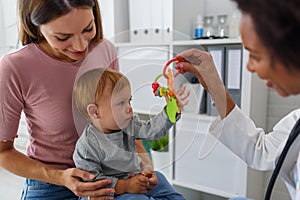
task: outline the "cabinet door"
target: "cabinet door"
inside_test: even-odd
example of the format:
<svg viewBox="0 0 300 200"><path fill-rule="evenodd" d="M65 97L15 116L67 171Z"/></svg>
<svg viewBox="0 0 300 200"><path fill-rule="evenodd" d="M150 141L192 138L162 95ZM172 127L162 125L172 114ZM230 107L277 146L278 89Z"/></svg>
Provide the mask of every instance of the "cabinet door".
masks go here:
<svg viewBox="0 0 300 200"><path fill-rule="evenodd" d="M211 120L194 119L191 117L185 118L183 113L181 122L176 126L175 149L175 156L174 169L175 181L201 191L227 197L232 197L238 195L244 196L246 192L247 166L241 160L222 144L216 140L216 138L208 133L208 130Z"/></svg>
<svg viewBox="0 0 300 200"><path fill-rule="evenodd" d="M154 114L162 110L162 108L166 103L164 98L154 96L152 89L152 84L154 80L158 75L162 73L165 63L169 60L168 57L169 55L168 46L154 47L144 47L139 46L135 47L119 47L118 50L120 69L120 71L126 75L129 79L131 84L132 92L132 103L133 107L136 112L140 112L148 114ZM158 80L161 86L167 86L166 79L162 77Z"/></svg>

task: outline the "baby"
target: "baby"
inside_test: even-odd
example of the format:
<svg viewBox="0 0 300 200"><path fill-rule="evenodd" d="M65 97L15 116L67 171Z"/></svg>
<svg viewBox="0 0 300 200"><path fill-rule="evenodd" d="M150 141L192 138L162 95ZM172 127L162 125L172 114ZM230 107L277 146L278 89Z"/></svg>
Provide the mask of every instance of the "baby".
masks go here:
<svg viewBox="0 0 300 200"><path fill-rule="evenodd" d="M77 143L73 158L77 168L93 173L96 176L94 180L109 179L112 181L107 187L115 188L116 194L115 199L147 199L163 197L171 200L184 199L182 195L176 192L161 173L150 170L141 172L140 159L136 151L135 139L157 139L164 136L173 125L166 113L165 108L158 114L149 120L145 121L140 120L138 116L134 114L131 104L131 89L129 80L122 73L106 68L98 68L87 72L82 75L75 84L74 91L75 104L80 113L86 117L90 122L85 128ZM157 176L159 183L153 190L149 190L148 185L152 184L151 176ZM180 119L180 113L176 113L176 120Z"/></svg>

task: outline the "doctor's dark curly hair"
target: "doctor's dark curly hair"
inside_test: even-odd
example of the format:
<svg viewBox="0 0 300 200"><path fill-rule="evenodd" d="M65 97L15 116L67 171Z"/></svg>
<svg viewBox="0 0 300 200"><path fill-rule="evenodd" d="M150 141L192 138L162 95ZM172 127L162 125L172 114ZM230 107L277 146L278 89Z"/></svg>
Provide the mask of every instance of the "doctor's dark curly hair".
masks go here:
<svg viewBox="0 0 300 200"><path fill-rule="evenodd" d="M293 69L300 70L300 0L289 0L285 1L281 0L234 0L243 13L250 15L253 21L256 32L261 41L266 47L272 57L277 59L286 66L286 68L291 70Z"/></svg>

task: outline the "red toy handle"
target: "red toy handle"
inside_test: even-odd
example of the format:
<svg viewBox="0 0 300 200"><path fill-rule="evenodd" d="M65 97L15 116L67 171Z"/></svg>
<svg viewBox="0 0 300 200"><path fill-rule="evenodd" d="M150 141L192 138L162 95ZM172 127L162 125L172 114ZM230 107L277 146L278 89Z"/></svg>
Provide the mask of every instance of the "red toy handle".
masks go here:
<svg viewBox="0 0 300 200"><path fill-rule="evenodd" d="M163 69L163 73L157 76L152 84L152 87L154 95L159 97L166 96L166 95L173 96L175 95L173 82L174 84L174 78L180 74L184 73L182 69L178 67L176 69L178 70L176 74L173 77L173 74L172 69L168 69L168 76L166 73L168 66L173 62L175 62L177 64L181 62L187 62L185 59L179 56L177 56L173 58L166 63ZM160 86L157 80L163 76L167 79L168 84L168 88L160 87Z"/></svg>
<svg viewBox="0 0 300 200"><path fill-rule="evenodd" d="M173 58L166 63L163 70L163 74L166 79L168 79L168 77L166 73L167 67L173 62L175 62L177 64L181 62L184 62L185 60L185 59L179 56L177 56ZM174 76L174 77L178 76L181 72L182 73L181 71L177 69L178 70L177 72Z"/></svg>

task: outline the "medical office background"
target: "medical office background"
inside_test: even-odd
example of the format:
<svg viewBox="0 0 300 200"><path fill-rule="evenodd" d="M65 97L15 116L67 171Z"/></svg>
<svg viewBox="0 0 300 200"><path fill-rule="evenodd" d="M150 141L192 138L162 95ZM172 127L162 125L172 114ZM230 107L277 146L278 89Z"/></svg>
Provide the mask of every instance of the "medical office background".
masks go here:
<svg viewBox="0 0 300 200"><path fill-rule="evenodd" d="M175 54L185 49L196 48L207 50L216 55L216 62L226 65L227 61L221 62L218 55L229 55L230 50L240 49L241 54L231 54L240 56L242 62L241 71L240 103L243 109L252 116L263 119L263 127L270 131L277 121L292 110L300 107L300 96L294 96L286 98L282 98L274 91L265 87L255 75L250 75L246 70L247 52L241 48L241 41L238 34L232 33L229 38L219 39L195 39L195 28L199 17L212 16L214 21L213 25L216 30L218 16L227 16L226 24L228 28L234 14L236 18L239 13L234 3L229 0L101 0L100 2L105 37L115 43L119 55L120 69L129 76L134 88L134 98L143 103L133 102L138 111L144 114L155 113L158 107L152 106L149 110L145 104L161 105L161 101L154 98L152 93L145 94L151 82L162 70L164 64ZM212 153L198 163L193 161L199 158L197 147L205 137L200 137L196 134L189 138L189 142L185 141L191 131L183 127L185 125L195 129L201 128L202 124L208 125L214 117L212 113L194 111L193 106L183 112L183 126L175 128L173 136L180 135L178 140L172 144L171 152L176 158L172 164L172 171L168 178L179 191L183 193L188 200L222 200L231 195L232 188L236 188L244 194L257 199L261 199L269 179L271 172L257 172L251 169L244 170L245 177L238 181L230 181L230 175L234 179L238 177L240 162L231 155L218 163L216 159L222 157L222 152L212 148ZM0 56L22 47L18 42L18 20L16 14L16 0L0 0ZM23 179L10 174L0 168L0 199L18 199L23 183ZM19 137L16 142L16 148L24 152L28 143L26 124L22 115L19 131ZM289 196L284 185L281 180L277 180L273 196L273 200L288 200ZM192 85L188 88L193 89L191 102L195 105L200 106L200 102L204 98L194 98L200 95L198 86ZM210 169L203 171L202 166L216 164L220 170L211 171ZM232 167L227 174L219 174L225 167ZM191 77L184 77L182 80L188 84L192 81ZM231 184L242 184L243 186L226 187L226 183ZM254 100L259 96L264 96L258 100ZM209 179L215 176L219 179ZM177 152L183 148L184 152ZM196 147L195 151L189 150ZM238 162L236 164L226 162ZM257 85L260 89L256 91ZM253 115L252 110L256 110ZM245 169L245 165L240 168ZM211 165L212 169L216 167ZM227 32L227 36L231 33Z"/></svg>

